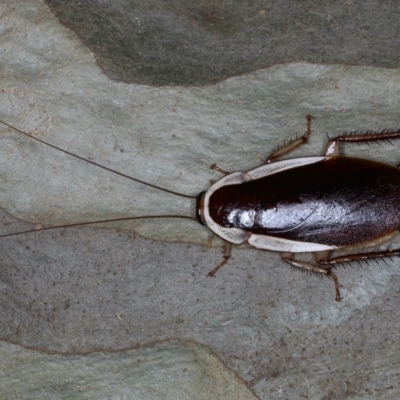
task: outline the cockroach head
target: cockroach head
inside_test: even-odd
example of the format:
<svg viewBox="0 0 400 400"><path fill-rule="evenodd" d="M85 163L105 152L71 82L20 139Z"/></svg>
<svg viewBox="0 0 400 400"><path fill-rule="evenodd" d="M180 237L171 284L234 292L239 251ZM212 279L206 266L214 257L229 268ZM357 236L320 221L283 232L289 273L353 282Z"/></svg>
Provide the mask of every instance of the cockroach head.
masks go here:
<svg viewBox="0 0 400 400"><path fill-rule="evenodd" d="M204 217L204 200L206 192L204 191L197 196L196 201L196 217L198 222L203 225L207 225L206 224Z"/></svg>

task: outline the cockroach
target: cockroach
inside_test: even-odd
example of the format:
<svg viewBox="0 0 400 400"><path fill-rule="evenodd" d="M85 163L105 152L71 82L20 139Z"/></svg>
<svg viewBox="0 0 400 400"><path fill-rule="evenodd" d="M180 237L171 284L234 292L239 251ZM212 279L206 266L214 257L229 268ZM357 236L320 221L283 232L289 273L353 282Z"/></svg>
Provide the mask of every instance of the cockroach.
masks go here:
<svg viewBox="0 0 400 400"><path fill-rule="evenodd" d="M400 138L400 131L367 132L360 134L345 134L329 139L323 156L295 158L276 161L280 157L285 155L309 141L313 116L307 115L307 129L303 136L287 143L268 156L263 165L249 171L229 173L214 165L210 167L225 175L208 189L195 196L175 192L124 174L67 151L33 136L5 122L0 122L12 129L47 146L111 172L145 185L179 196L196 199L195 217L179 215L164 215L138 216L80 223L58 226L42 227L38 230L58 229L62 227L147 218L184 218L196 221L205 226L226 242L223 260L207 276L215 276L216 272L227 263L231 255L231 244L239 245L246 242L255 248L278 252L286 263L306 271L330 277L334 283L337 302L342 300L338 278L332 270L336 265L356 261L396 256L400 255L400 249L360 253L354 253L332 258L330 253L335 250L349 251L356 246L374 244L400 229L400 166L395 167L370 160L340 155L340 144L346 142L355 143L388 140ZM308 262L295 259L294 253L314 253L315 262ZM0 235L4 237L39 231L34 229Z"/></svg>

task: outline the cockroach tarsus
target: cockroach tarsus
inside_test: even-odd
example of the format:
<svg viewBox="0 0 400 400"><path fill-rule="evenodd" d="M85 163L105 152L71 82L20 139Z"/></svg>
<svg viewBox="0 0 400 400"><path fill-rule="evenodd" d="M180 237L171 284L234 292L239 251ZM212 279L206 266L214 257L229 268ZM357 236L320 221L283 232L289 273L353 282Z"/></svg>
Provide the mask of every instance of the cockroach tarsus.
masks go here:
<svg viewBox="0 0 400 400"><path fill-rule="evenodd" d="M332 269L338 264L382 258L388 258L400 255L400 249L348 254L330 258L333 250L349 250L353 247L369 245L400 229L400 168L364 159L340 156L340 143L375 142L400 138L400 130L395 131L369 132L361 134L345 134L329 139L323 156L295 158L276 161L281 157L298 148L310 139L312 115L307 115L307 130L301 137L289 141L269 155L263 165L249 171L229 173L214 164L209 167L225 175L207 190L196 196L180 193L149 183L114 170L48 143L25 132L3 121L0 122L16 131L56 150L139 183L171 194L196 200L196 218L183 215L150 215L118 218L47 227L0 235L4 237L44 230L111 222L150 218L183 218L200 222L225 241L223 260L207 275L212 277L230 260L232 244L248 243L258 249L280 252L283 261L302 270L330 277L334 283L337 302L342 300L339 281ZM315 262L308 262L295 259L294 253L314 253Z"/></svg>

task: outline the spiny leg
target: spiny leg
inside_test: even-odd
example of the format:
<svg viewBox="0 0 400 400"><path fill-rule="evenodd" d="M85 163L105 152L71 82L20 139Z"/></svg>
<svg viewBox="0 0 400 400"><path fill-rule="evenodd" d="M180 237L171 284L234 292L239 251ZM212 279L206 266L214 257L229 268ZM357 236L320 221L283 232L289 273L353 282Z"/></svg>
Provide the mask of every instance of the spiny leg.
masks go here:
<svg viewBox="0 0 400 400"><path fill-rule="evenodd" d="M318 263L322 265L334 266L335 264L339 264L348 263L354 261L361 261L373 259L386 258L390 258L396 256L400 256L400 249L396 249L394 250L387 250L374 252L350 254L336 257L329 259L322 260Z"/></svg>
<svg viewBox="0 0 400 400"><path fill-rule="evenodd" d="M317 264L313 264L303 261L298 260L294 260L291 253L282 253L281 255L282 259L293 267L297 267L304 270L319 274L323 274L328 276L334 281L336 295L335 300L339 302L342 300L340 291L339 282L337 276L331 271L330 267L323 267Z"/></svg>
<svg viewBox="0 0 400 400"><path fill-rule="evenodd" d="M293 139L295 140L290 140L281 147L276 150L277 151L272 152L264 162L267 164L273 162L277 158L287 154L292 151L304 144L309 140L311 133L311 122L314 117L310 115L306 115L307 125L306 132L299 138ZM210 169L215 170L225 175L229 175L231 173L219 168L215 162L214 164L210 165Z"/></svg>
<svg viewBox="0 0 400 400"><path fill-rule="evenodd" d="M224 252L223 261L218 264L213 270L209 272L207 276L210 277L214 277L218 270L219 270L227 263L231 256L231 253L232 245L230 242L226 242L225 245Z"/></svg>
<svg viewBox="0 0 400 400"><path fill-rule="evenodd" d="M224 170L219 167L218 167L216 163L212 163L214 164L210 165L210 169L215 170L225 175L229 175L231 173Z"/></svg>
<svg viewBox="0 0 400 400"><path fill-rule="evenodd" d="M293 140L290 140L286 145L284 142L284 146L278 149L269 155L270 156L266 159L265 164L271 163L275 159L289 153L302 145L308 141L311 134L311 122L314 117L310 115L306 115L307 122L307 126L306 133L302 136Z"/></svg>
<svg viewBox="0 0 400 400"><path fill-rule="evenodd" d="M340 156L340 143L343 142L357 143L368 142L374 142L386 140L396 139L400 139L400 130L394 131L385 130L380 133L372 132L368 132L360 134L346 134L338 136L329 140L326 146L325 153L326 156Z"/></svg>

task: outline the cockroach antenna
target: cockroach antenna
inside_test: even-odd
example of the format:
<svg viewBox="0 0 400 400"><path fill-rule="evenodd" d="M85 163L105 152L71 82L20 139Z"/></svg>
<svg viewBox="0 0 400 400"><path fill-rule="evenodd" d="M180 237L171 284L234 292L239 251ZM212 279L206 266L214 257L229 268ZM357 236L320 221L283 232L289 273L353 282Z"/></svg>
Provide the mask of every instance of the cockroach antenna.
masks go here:
<svg viewBox="0 0 400 400"><path fill-rule="evenodd" d="M55 226L43 227L5 234L0 235L0 238L8 237L17 235L30 233L43 231L48 230L63 229L61 228L73 227L106 223L126 221L132 220L145 219L159 219L163 218L168 219L174 219L178 218L183 219L187 219L193 221L198 221L194 217L179 215L143 215L145 216L124 217L120 218L110 219L91 221L69 224Z"/></svg>
<svg viewBox="0 0 400 400"><path fill-rule="evenodd" d="M42 140L9 124L4 121L0 120L0 124L1 123L10 128L24 135L45 145L52 148L83 161L96 166L110 172L123 177L142 184L151 187L174 195L191 199L194 199L198 196L189 195L170 190L147 182L114 170L90 160L86 159L85 158Z"/></svg>
<svg viewBox="0 0 400 400"><path fill-rule="evenodd" d="M196 199L196 196L185 194L161 187L139 179L117 171L68 151L38 138L0 119L0 123L40 143L90 164L103 169L112 173L123 177L158 190L178 196L191 199ZM165 219L176 219L174 218L186 219L194 221L198 220L194 217L179 215L171 215L149 215L128 217L91 221L77 223L46 227L5 234L0 235L0 238L48 230L52 230L71 227L90 225L105 223L118 222L131 220L164 218Z"/></svg>

